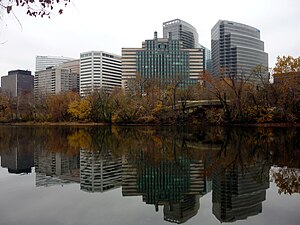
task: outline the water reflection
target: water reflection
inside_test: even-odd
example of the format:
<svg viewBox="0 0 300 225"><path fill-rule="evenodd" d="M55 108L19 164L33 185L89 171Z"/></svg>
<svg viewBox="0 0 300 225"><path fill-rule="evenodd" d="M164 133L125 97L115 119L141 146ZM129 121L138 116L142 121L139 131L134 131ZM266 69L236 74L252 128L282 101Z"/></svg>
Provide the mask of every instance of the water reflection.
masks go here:
<svg viewBox="0 0 300 225"><path fill-rule="evenodd" d="M122 192L123 196L137 196L141 195L144 202L155 206L156 211L158 211L158 206L163 205L164 220L181 223L196 215L199 208L199 196L205 192L205 184L204 165L201 160L193 160L183 155L173 160L168 159L164 154L159 156L159 161L152 162L148 159L153 157L152 152L145 152L141 151L139 159L132 159L124 157L123 164L123 175Z"/></svg>
<svg viewBox="0 0 300 225"><path fill-rule="evenodd" d="M114 158L109 150L99 152L101 151L80 150L80 188L85 191L92 192L102 192L107 191L114 188L120 187L122 182L122 161L121 157Z"/></svg>
<svg viewBox="0 0 300 225"><path fill-rule="evenodd" d="M36 187L45 187L75 183L79 183L82 191L93 193L103 192L122 187L122 195L126 198L133 196L141 196L141 201L154 207L156 212L162 207L165 221L176 223L184 223L197 214L201 208L201 198L212 190L212 213L221 222L231 222L248 218L262 212L262 202L266 200L266 191L269 187L269 170L271 175L271 179L277 184L279 193L300 193L299 180L300 154L299 129L236 129L210 128L195 130L184 128L177 129L167 128L156 129L147 127L132 128L120 127L75 127L71 128L57 127L48 128L38 127L3 127L0 131L0 144L1 166L7 168L9 173L30 173L35 166Z"/></svg>
<svg viewBox="0 0 300 225"><path fill-rule="evenodd" d="M34 161L36 180L36 186L38 187L43 186L48 187L46 186L61 185L74 182L80 182L79 171L79 155L67 155L63 153L59 152L49 151L43 148L36 148L34 152Z"/></svg>
<svg viewBox="0 0 300 225"><path fill-rule="evenodd" d="M215 170L213 176L213 214L222 222L232 222L238 220L245 219L249 216L257 215L262 212L262 203L266 198L266 190L269 186L268 174L269 168L265 167L262 162L257 162L254 164L250 165L246 168L243 168L235 164L231 165L226 168L222 166Z"/></svg>
<svg viewBox="0 0 300 225"><path fill-rule="evenodd" d="M11 129L10 132L1 132L0 140L1 166L7 168L9 173L14 173L18 174L25 173L31 173L31 169L33 166L33 146L31 141L27 137L22 135L22 131L17 129Z"/></svg>

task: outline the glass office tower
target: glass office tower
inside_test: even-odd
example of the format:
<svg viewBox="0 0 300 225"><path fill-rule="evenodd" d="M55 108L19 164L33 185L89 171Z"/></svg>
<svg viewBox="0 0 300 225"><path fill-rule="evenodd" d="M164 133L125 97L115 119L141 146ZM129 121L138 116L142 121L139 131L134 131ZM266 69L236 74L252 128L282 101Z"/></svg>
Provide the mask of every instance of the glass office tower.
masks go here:
<svg viewBox="0 0 300 225"><path fill-rule="evenodd" d="M241 77L247 76L251 77L250 81L255 81L255 79L252 75L254 69L258 66L260 66L266 70L265 74L267 77L268 59L268 54L264 50L264 42L260 40L260 30L250 26L239 23L223 20L219 20L211 30L212 65L212 71L214 75L236 76Z"/></svg>
<svg viewBox="0 0 300 225"><path fill-rule="evenodd" d="M138 74L144 79L157 81L162 84L168 84L180 81L182 87L183 86L196 83L200 81L200 76L203 72L204 68L204 53L202 48L198 48L186 49L182 48L181 42L171 37L167 38L157 38L157 32L155 32L154 39L146 40L143 44L142 48L122 48L122 79L128 81L130 84L130 80L135 79Z"/></svg>
<svg viewBox="0 0 300 225"><path fill-rule="evenodd" d="M163 23L163 37L165 38L169 38L169 34L171 33L172 37L172 39L176 40L180 40L182 43L182 47L185 48L197 48L199 47L198 38L198 34L196 28L195 28L190 24L182 20L178 19L173 19L175 20L168 21Z"/></svg>

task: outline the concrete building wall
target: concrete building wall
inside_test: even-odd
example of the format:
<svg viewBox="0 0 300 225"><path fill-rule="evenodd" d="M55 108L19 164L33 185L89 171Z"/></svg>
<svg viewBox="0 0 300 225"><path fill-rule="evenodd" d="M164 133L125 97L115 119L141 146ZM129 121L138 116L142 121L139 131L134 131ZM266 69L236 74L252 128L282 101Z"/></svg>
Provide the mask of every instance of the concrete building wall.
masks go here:
<svg viewBox="0 0 300 225"><path fill-rule="evenodd" d="M35 76L34 85L35 95L38 96L49 94L56 94L69 91L73 91L78 92L79 90L79 73L75 73L79 71L79 60L74 60L60 65L55 67L51 67L41 71L37 71Z"/></svg>

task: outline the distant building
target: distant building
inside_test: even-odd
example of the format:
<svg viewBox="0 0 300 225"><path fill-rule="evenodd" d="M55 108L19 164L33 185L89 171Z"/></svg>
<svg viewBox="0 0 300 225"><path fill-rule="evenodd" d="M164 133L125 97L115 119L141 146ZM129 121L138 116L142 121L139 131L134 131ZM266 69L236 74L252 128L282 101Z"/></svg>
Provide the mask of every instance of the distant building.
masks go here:
<svg viewBox="0 0 300 225"><path fill-rule="evenodd" d="M130 81L133 81L139 75L143 79L148 79L155 80L163 84L167 84L180 81L181 85L192 84L200 81L200 76L203 72L204 68L204 51L200 48L195 48L187 49L182 47L181 41L172 38L172 35L167 38L157 38L157 31L154 34L154 39L144 41L142 47L143 48L122 48L122 78L125 82L125 84L130 85Z"/></svg>
<svg viewBox="0 0 300 225"><path fill-rule="evenodd" d="M74 91L79 93L79 58L78 60L74 60L63 63L58 66L53 67L49 67L44 70L38 71L36 72L34 80L34 90L35 96L39 96L48 94L52 94L52 95L69 91Z"/></svg>
<svg viewBox="0 0 300 225"><path fill-rule="evenodd" d="M207 48L200 44L198 38L198 33L195 27L194 27L190 24L182 20L178 19L173 19L175 20L168 21L163 23L163 38L167 38L171 35L172 39L181 41L182 47L183 48L188 48L186 49L195 48L200 48L204 49L204 70L212 71L211 70L211 51Z"/></svg>
<svg viewBox="0 0 300 225"><path fill-rule="evenodd" d="M212 71L212 66L211 51L209 49L201 45L201 48L205 49L204 50L204 67L205 71L207 71L211 73Z"/></svg>
<svg viewBox="0 0 300 225"><path fill-rule="evenodd" d="M12 97L21 96L19 95L30 93L33 91L34 78L35 77L31 75L31 71L23 70L12 70L14 71L9 71L7 76L5 76L1 77L2 91L3 92Z"/></svg>
<svg viewBox="0 0 300 225"><path fill-rule="evenodd" d="M189 49L194 48L198 48L200 47L198 39L198 34L196 28L195 28L190 24L182 20L178 19L173 19L175 20L168 21L163 23L163 38L167 38L171 37L169 36L171 33L172 39L181 41L183 49L184 48Z"/></svg>
<svg viewBox="0 0 300 225"><path fill-rule="evenodd" d="M212 63L212 71L214 76L235 76L238 78L243 78L247 77L249 81L257 82L257 78L253 76L253 71L258 65L265 69L265 77L268 78L268 54L264 50L264 42L260 40L260 31L256 28L243 24L235 22L223 20L219 20L211 30Z"/></svg>
<svg viewBox="0 0 300 225"><path fill-rule="evenodd" d="M91 51L85 52L80 54L80 95L84 96L93 92L103 90L101 91L112 92L116 88L121 88L122 83L121 62L121 56L110 53L108 53L101 51Z"/></svg>
<svg viewBox="0 0 300 225"><path fill-rule="evenodd" d="M37 71L46 70L46 68L53 66L57 66L62 63L72 60L75 60L72 58L60 56L36 56L35 69L36 73Z"/></svg>

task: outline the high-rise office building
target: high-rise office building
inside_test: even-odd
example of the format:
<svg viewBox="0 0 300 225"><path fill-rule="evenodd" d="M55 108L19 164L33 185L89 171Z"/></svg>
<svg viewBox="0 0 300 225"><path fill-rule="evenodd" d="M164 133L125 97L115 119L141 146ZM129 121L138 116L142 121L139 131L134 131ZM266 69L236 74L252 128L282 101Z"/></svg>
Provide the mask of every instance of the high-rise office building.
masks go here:
<svg viewBox="0 0 300 225"><path fill-rule="evenodd" d="M170 33L172 35L172 39L176 40L180 40L182 43L182 47L190 49L191 48L199 48L198 35L196 28L195 28L190 24L182 20L178 19L173 19L175 20L168 21L163 23L163 37L165 38L169 38Z"/></svg>
<svg viewBox="0 0 300 225"><path fill-rule="evenodd" d="M260 31L256 28L243 24L235 22L223 20L219 20L211 30L212 63L212 71L215 76L219 75L228 76L236 76L239 78L245 77L250 78L249 81L256 81L256 79L251 75L257 66L262 66L263 69L266 69L266 74L267 76L268 62L268 54L264 50L264 42L260 40Z"/></svg>
<svg viewBox="0 0 300 225"><path fill-rule="evenodd" d="M19 70L12 70L14 71L9 71L7 76L5 76L1 77L2 91L3 92L12 97L20 96L20 95L32 92L33 88L34 80L34 76L31 75L31 71Z"/></svg>
<svg viewBox="0 0 300 225"><path fill-rule="evenodd" d="M58 66L60 64L74 59L72 58L60 56L36 56L36 60L35 71L36 71L46 70L46 68L54 66Z"/></svg>
<svg viewBox="0 0 300 225"><path fill-rule="evenodd" d="M204 70L212 71L211 70L211 51L207 48L200 44L198 40L198 33L195 27L194 27L190 24L182 20L178 19L173 19L175 20L168 21L163 23L163 37L168 39L171 34L172 39L177 40L181 42L183 48L202 48L204 53L203 55L204 61Z"/></svg>
<svg viewBox="0 0 300 225"><path fill-rule="evenodd" d="M102 90L103 91L110 92L116 88L121 88L122 83L121 62L121 56L101 51L91 51L85 52L80 54L80 95L83 96L93 92Z"/></svg>
<svg viewBox="0 0 300 225"><path fill-rule="evenodd" d="M129 86L130 81L134 79L139 75L143 79L149 79L158 81L162 84L168 84L180 80L183 85L196 83L200 81L200 74L204 71L203 60L203 49L199 48L194 48L186 49L182 48L181 42L169 36L169 38L157 38L157 31L154 34L154 39L144 41L142 47L143 48L122 48L122 79L128 81Z"/></svg>
<svg viewBox="0 0 300 225"><path fill-rule="evenodd" d="M34 78L34 88L35 96L39 96L47 94L52 94L52 95L68 91L72 91L79 92L79 60L72 60L54 67L49 67L45 70L37 71Z"/></svg>

